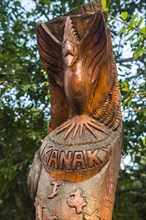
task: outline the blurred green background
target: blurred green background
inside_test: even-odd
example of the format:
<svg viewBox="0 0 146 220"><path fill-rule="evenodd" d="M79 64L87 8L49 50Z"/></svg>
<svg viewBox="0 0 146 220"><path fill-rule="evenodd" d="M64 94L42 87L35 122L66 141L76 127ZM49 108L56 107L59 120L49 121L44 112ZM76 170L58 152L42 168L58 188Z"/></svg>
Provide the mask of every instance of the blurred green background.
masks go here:
<svg viewBox="0 0 146 220"><path fill-rule="evenodd" d="M0 0L0 89L1 93L0 112L0 195L0 220L34 220L34 210L33 203L30 198L27 186L27 178L29 167L32 162L35 151L39 148L43 139L47 134L47 127L50 111L50 104L49 86L47 80L47 74L44 70L38 54L35 29L38 22L43 22L47 21L55 16L62 15L69 10L89 1L79 0L64 0L60 1L56 0ZM113 220L146 220L146 139L144 132L146 130L144 120L146 116L144 98L146 97L145 86L144 40L145 40L146 29L144 26L145 0L102 0L104 8L108 13L108 17L107 22L111 30L113 42L113 48L117 64L119 81L120 83L122 98L122 106L124 129L123 147L121 167L114 211Z"/></svg>

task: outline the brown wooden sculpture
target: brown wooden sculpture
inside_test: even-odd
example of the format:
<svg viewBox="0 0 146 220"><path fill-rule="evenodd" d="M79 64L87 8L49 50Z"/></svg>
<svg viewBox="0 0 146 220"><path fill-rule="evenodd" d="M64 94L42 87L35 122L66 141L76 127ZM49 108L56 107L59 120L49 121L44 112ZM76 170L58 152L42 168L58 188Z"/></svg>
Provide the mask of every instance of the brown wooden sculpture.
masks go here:
<svg viewBox="0 0 146 220"><path fill-rule="evenodd" d="M101 9L100 3L93 2L82 6L61 17L52 20L45 24L41 23L37 25L38 49L44 66L48 72L50 86L51 102L51 120L49 124L49 134L45 139L41 147L36 154L29 175L28 181L32 196L35 200L36 214L36 220L111 220L120 162L121 146L121 132L122 128L120 104L120 95L116 67L112 50L112 46L109 28L105 23L106 16Z"/></svg>

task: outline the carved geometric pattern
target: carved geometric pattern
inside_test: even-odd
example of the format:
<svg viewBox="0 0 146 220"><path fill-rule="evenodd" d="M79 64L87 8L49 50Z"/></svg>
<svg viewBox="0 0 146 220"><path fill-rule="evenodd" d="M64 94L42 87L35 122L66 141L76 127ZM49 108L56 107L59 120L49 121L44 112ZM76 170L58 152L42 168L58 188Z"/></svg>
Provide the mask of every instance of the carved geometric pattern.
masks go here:
<svg viewBox="0 0 146 220"><path fill-rule="evenodd" d="M57 181L52 181L51 184L53 187L52 193L46 197L49 199L52 199L58 195L58 188L61 184L61 182Z"/></svg>
<svg viewBox="0 0 146 220"><path fill-rule="evenodd" d="M59 220L58 217L54 216L50 216L48 212L46 211L47 212L43 211L43 219L41 220Z"/></svg>
<svg viewBox="0 0 146 220"><path fill-rule="evenodd" d="M50 215L46 208L44 208L42 204L40 199L37 197L36 198L35 202L36 212L36 220L58 220L58 217L51 215L53 216Z"/></svg>
<svg viewBox="0 0 146 220"><path fill-rule="evenodd" d="M101 220L101 219L98 214L98 212L100 211L96 210L90 215L89 215L85 213L84 212L83 219L84 220Z"/></svg>
<svg viewBox="0 0 146 220"><path fill-rule="evenodd" d="M86 198L82 196L83 192L82 189L77 189L72 193L71 193L67 201L67 202L70 207L74 207L76 209L76 213L79 214L83 212L83 208L87 205L87 203L85 199Z"/></svg>

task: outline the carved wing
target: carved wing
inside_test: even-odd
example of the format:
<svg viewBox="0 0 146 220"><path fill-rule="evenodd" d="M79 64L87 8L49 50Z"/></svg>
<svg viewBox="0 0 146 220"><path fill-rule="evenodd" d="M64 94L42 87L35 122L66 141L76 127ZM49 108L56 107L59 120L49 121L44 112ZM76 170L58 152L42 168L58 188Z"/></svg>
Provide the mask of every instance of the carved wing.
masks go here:
<svg viewBox="0 0 146 220"><path fill-rule="evenodd" d="M120 95L118 83L117 78L117 74L116 67L112 50L112 45L110 33L109 29L105 23L105 19L103 14L100 10L95 13L93 22L90 27L81 41L80 50L82 61L85 67L85 69L91 77L91 80L93 84L94 90L93 97L91 98L91 102L89 106L89 114L93 117L107 126L116 129L120 123L121 114L120 107Z"/></svg>
<svg viewBox="0 0 146 220"><path fill-rule="evenodd" d="M47 24L40 23L37 27L38 48L39 50L40 56L42 60L44 66L49 73L51 77L55 80L57 84L61 87L63 86L63 74L64 70L62 56L62 51L61 42L51 33L46 25Z"/></svg>
<svg viewBox="0 0 146 220"><path fill-rule="evenodd" d="M64 93L63 82L64 65L63 64L62 51L61 42L51 33L46 24L38 24L37 29L37 33L38 45L39 53L45 68L49 74L50 91L51 97L51 120L49 126L49 132L53 130L59 125L63 122L65 121L69 114L69 107Z"/></svg>
<svg viewBox="0 0 146 220"><path fill-rule="evenodd" d="M97 78L97 76L99 72L99 70L105 59L106 54L107 50L107 43L106 28L104 18L101 11L97 11L99 12L94 15L93 23L92 23L90 28L89 29L86 33L81 42L80 51L83 62L83 63L85 66L86 70L91 77L93 84Z"/></svg>

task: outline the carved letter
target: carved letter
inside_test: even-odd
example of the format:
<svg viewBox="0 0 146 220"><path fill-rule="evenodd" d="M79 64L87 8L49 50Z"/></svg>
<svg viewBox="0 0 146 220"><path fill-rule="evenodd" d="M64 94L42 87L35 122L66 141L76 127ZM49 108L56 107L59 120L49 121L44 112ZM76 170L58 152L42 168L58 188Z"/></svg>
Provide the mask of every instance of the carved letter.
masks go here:
<svg viewBox="0 0 146 220"><path fill-rule="evenodd" d="M68 152L62 151L61 150L60 155L59 167L60 169L64 169L64 168L68 170L72 169L71 168L71 165L73 152L69 151Z"/></svg>
<svg viewBox="0 0 146 220"><path fill-rule="evenodd" d="M77 169L79 167L83 169L86 168L85 162L84 155L82 151L78 152L80 151L78 151L74 153L74 155L72 167L73 169Z"/></svg>
<svg viewBox="0 0 146 220"><path fill-rule="evenodd" d="M51 155L48 163L48 166L56 169L58 168L58 151L56 150L54 150Z"/></svg>
<svg viewBox="0 0 146 220"><path fill-rule="evenodd" d="M47 162L48 161L51 154L53 150L52 146L49 147L47 144L41 154L42 159L43 159Z"/></svg>
<svg viewBox="0 0 146 220"><path fill-rule="evenodd" d="M95 167L95 166L100 164L101 162L101 161L97 156L98 150L97 149L92 151L90 150L86 151L87 153L88 162L89 168Z"/></svg>

